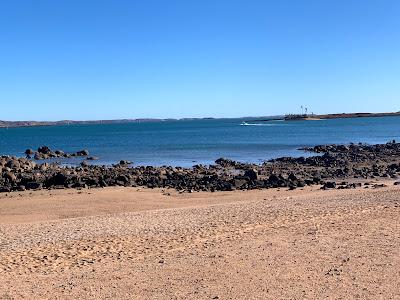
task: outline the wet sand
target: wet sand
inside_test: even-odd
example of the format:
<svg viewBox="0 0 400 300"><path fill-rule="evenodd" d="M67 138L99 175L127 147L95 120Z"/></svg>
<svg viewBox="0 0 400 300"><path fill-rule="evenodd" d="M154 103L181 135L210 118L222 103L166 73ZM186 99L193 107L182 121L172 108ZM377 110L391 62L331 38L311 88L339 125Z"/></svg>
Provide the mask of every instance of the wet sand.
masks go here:
<svg viewBox="0 0 400 300"><path fill-rule="evenodd" d="M174 190L131 188L115 188L75 190L59 190L0 194L0 299L109 299L323 299L400 299L400 188L392 183L385 188L322 191L315 187L292 191L260 190L210 193L205 192L180 194Z"/></svg>

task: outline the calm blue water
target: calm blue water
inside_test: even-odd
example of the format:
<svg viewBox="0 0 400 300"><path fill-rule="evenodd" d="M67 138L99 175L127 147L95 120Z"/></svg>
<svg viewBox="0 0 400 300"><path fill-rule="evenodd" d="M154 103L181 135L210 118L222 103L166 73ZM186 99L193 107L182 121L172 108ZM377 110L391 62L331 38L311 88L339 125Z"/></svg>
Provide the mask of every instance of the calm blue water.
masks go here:
<svg viewBox="0 0 400 300"><path fill-rule="evenodd" d="M242 119L220 120L173 121L163 122L118 124L57 126L53 127L37 127L0 129L0 154L23 156L23 152L27 148L37 149L39 145L48 145L54 150L59 149L69 152L85 149L89 150L91 154L101 159L95 163L102 164L114 163L122 159L131 160L137 165L162 165L191 166L195 164L210 164L220 157L224 157L240 161L260 163L268 159L283 156L300 156L305 154L295 149L300 147L320 144L360 142L369 143L384 143L392 139L400 140L400 117L387 117L381 118L340 119L313 121L272 121L259 126L241 126Z"/></svg>

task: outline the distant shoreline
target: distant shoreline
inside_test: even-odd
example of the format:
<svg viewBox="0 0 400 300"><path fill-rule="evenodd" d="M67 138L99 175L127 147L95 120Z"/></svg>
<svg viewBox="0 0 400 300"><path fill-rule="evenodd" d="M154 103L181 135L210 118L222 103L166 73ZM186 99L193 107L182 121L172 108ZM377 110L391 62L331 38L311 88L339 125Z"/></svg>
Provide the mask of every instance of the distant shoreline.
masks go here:
<svg viewBox="0 0 400 300"><path fill-rule="evenodd" d="M257 121L262 121L285 120L285 116L274 116L270 117L259 117L225 118L213 118L209 117L203 118L189 118L175 119L171 118L167 119L150 118L138 119L128 119L106 120L96 120L78 121L72 120L50 121L6 121L0 120L0 128L29 127L48 126L71 125L98 124L113 124L136 123L154 122L177 121L204 120L236 119L253 119ZM354 118L379 117L400 116L400 111L398 112L376 113L350 113L328 114L301 116L291 119L292 120L310 120L333 119Z"/></svg>
<svg viewBox="0 0 400 300"><path fill-rule="evenodd" d="M312 121L316 120L337 119L359 118L376 117L383 117L400 116L400 112L389 112L387 113L344 113L336 114L306 115L288 115L283 117L279 119L275 118L270 118L260 119L256 120L260 122L265 122L277 120L292 121Z"/></svg>
<svg viewBox="0 0 400 300"><path fill-rule="evenodd" d="M396 116L400 116L400 112L388 112L386 113L351 113L333 114L317 115L313 117L319 119L331 119L350 118L354 118L373 117L381 117Z"/></svg>
<svg viewBox="0 0 400 300"><path fill-rule="evenodd" d="M126 119L104 120L88 120L80 121L72 120L50 121L8 121L0 120L0 128L4 128L9 127L9 128L20 127L30 127L49 126L72 125L79 125L110 124L115 124L138 123L158 122L175 121L201 120L210 120L215 118L189 118L175 119L171 118L165 119L150 118L146 119Z"/></svg>

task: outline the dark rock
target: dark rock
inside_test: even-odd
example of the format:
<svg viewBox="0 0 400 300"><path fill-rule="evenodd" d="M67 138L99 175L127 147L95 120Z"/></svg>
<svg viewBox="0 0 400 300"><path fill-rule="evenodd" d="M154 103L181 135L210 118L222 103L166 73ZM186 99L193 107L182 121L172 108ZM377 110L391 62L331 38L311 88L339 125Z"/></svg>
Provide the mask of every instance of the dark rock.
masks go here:
<svg viewBox="0 0 400 300"><path fill-rule="evenodd" d="M26 189L24 185L19 185L18 187L17 185L17 190L20 191L25 191Z"/></svg>
<svg viewBox="0 0 400 300"><path fill-rule="evenodd" d="M26 149L24 153L26 153L24 154L31 156L29 155L33 155L36 153L31 149Z"/></svg>
<svg viewBox="0 0 400 300"><path fill-rule="evenodd" d="M55 156L62 157L66 154L64 152L60 150L56 150L54 153L57 155Z"/></svg>
<svg viewBox="0 0 400 300"><path fill-rule="evenodd" d="M237 164L236 163L235 161L223 158L220 158L216 160L215 163L223 167L233 167Z"/></svg>
<svg viewBox="0 0 400 300"><path fill-rule="evenodd" d="M87 150L83 150L76 152L76 155L79 156L88 156L89 155L89 151Z"/></svg>
<svg viewBox="0 0 400 300"><path fill-rule="evenodd" d="M21 166L19 161L17 160L10 160L4 165L7 167L11 169L20 169Z"/></svg>
<svg viewBox="0 0 400 300"><path fill-rule="evenodd" d="M41 189L42 187L42 183L34 182L29 182L25 185L26 187L26 189L36 190L37 189Z"/></svg>
<svg viewBox="0 0 400 300"><path fill-rule="evenodd" d="M374 183L373 188L380 188L387 187L387 185L385 184L375 184Z"/></svg>
<svg viewBox="0 0 400 300"><path fill-rule="evenodd" d="M292 173L290 173L288 177L288 180L292 181L296 181L299 179Z"/></svg>
<svg viewBox="0 0 400 300"><path fill-rule="evenodd" d="M43 154L47 154L51 153L51 149L47 146L43 146L39 147L37 152Z"/></svg>
<svg viewBox="0 0 400 300"><path fill-rule="evenodd" d="M63 186L65 185L67 180L67 176L64 174L59 172L50 178L49 179L46 183L47 186L58 186L62 185Z"/></svg>
<svg viewBox="0 0 400 300"><path fill-rule="evenodd" d="M325 189L335 189L336 187L336 183L334 182L326 182L323 187Z"/></svg>
<svg viewBox="0 0 400 300"><path fill-rule="evenodd" d="M249 169L251 170L247 170L244 172L244 176L249 178L251 180L257 180L258 178L258 174L257 170L253 169Z"/></svg>
<svg viewBox="0 0 400 300"><path fill-rule="evenodd" d="M298 182L297 180L297 187L305 187L306 185L305 181L303 181L299 180Z"/></svg>
<svg viewBox="0 0 400 300"><path fill-rule="evenodd" d="M37 152L36 154L35 152L34 159L37 160L44 160L49 158L49 155L47 154L45 154Z"/></svg>
<svg viewBox="0 0 400 300"><path fill-rule="evenodd" d="M17 178L15 174L11 172L6 172L3 177L9 181L9 182L13 183L17 181Z"/></svg>
<svg viewBox="0 0 400 300"><path fill-rule="evenodd" d="M235 188L238 189L245 188L247 184L247 181L243 179L234 179L232 183Z"/></svg>
<svg viewBox="0 0 400 300"><path fill-rule="evenodd" d="M220 158L215 161L215 163L218 165L224 168L231 168L241 170L249 169L251 166L250 164L246 164L235 161L228 159L224 158Z"/></svg>
<svg viewBox="0 0 400 300"><path fill-rule="evenodd" d="M116 181L119 181L123 183L120 185L124 185L129 182L130 182L130 179L125 175L119 175L116 179Z"/></svg>

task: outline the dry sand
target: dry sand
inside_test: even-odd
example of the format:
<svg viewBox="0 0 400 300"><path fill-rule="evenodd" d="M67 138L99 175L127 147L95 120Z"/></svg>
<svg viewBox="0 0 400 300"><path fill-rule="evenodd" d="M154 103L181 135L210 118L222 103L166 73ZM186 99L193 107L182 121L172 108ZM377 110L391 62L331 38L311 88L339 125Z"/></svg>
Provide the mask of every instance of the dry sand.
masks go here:
<svg viewBox="0 0 400 300"><path fill-rule="evenodd" d="M381 189L366 189L321 191L316 188L292 191L274 190L181 194L171 191L124 188L113 188L77 191L73 190L46 191L0 194L0 299L92 299L309 299L400 299L400 188L392 185Z"/></svg>

